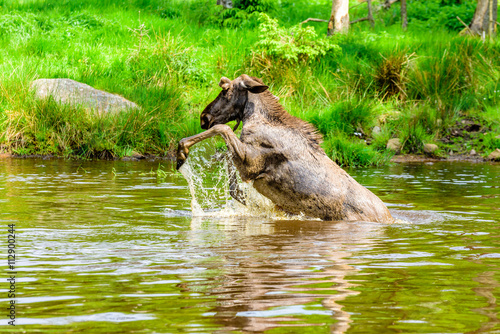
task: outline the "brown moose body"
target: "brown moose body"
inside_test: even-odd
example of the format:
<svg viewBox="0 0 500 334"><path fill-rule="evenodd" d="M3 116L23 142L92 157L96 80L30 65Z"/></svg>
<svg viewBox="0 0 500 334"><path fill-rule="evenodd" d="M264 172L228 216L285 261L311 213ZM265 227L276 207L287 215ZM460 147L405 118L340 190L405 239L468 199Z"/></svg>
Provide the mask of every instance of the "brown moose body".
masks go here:
<svg viewBox="0 0 500 334"><path fill-rule="evenodd" d="M207 130L197 135L182 139L179 143L177 155L177 169L183 164L189 152L189 147L201 141L216 135L222 136L243 181L252 181L255 189L285 211L295 214L301 214L326 220L349 220L383 222L392 222L393 218L384 204L377 196L357 182L327 156L320 146L322 138L312 125L287 113L274 96L267 89L261 80L247 75L242 75L232 81L223 77L219 85L223 88L218 97L205 108L201 115L201 127ZM243 123L240 139L235 135L233 131L226 123L234 120ZM236 185L232 183L230 194L242 203L245 201Z"/></svg>

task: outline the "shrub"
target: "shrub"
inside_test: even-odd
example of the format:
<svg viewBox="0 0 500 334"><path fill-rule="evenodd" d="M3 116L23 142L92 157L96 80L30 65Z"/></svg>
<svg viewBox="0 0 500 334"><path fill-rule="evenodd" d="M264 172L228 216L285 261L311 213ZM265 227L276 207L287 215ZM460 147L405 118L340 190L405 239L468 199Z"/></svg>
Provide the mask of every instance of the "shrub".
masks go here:
<svg viewBox="0 0 500 334"><path fill-rule="evenodd" d="M306 62L316 59L327 54L327 52L331 53L340 54L341 48L330 38L319 38L313 27L303 27L299 24L288 29L279 26L277 20L271 18L265 14L260 14L261 25L259 26L260 34L260 40L257 44L257 48L262 52L271 58L289 63Z"/></svg>
<svg viewBox="0 0 500 334"><path fill-rule="evenodd" d="M393 96L397 96L401 98L406 98L407 95L406 90L406 84L408 80L407 74L409 63L414 54L409 55L405 52L395 52L386 58L384 57L382 62L378 66L375 71L374 80L379 93L383 99L389 98Z"/></svg>
<svg viewBox="0 0 500 334"><path fill-rule="evenodd" d="M236 28L251 29L258 25L258 10L247 10L236 7L228 9L215 5L215 1L205 0L197 0L189 3L189 11L188 16L191 16L199 25L210 26Z"/></svg>
<svg viewBox="0 0 500 334"><path fill-rule="evenodd" d="M244 10L249 13L258 12L267 12L271 10L274 6L274 3L270 0L234 0L234 7L237 8Z"/></svg>

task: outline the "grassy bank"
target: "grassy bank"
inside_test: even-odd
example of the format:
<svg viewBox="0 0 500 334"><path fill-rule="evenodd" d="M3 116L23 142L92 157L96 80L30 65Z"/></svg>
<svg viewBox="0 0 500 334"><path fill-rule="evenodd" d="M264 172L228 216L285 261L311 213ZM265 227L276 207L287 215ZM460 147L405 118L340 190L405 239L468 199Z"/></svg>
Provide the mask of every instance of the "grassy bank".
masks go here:
<svg viewBox="0 0 500 334"><path fill-rule="evenodd" d="M400 138L403 153L422 153L424 143L436 143L440 149L434 154L467 153L472 149L485 156L500 145L500 42L457 36L456 14L469 21L475 7L466 0L461 6L433 7L437 2L429 1L423 12L419 1L409 6L410 25L407 33L399 29L397 5L387 11L378 10L375 30L366 21L353 26L349 35L325 39L326 23L296 24L310 17L327 18L330 10L329 4L318 1L254 1L267 16L249 9L223 10L212 1L139 0L135 1L57 0L22 1L0 0L0 144L2 150L19 154L49 154L90 157L122 157L135 152L165 155L175 147L178 139L199 132L199 112L220 92L217 84L221 76L232 78L244 73L262 78L290 113L314 123L325 137L324 147L327 153L343 165L383 164L392 154L385 149L389 138ZM36 101L29 87L30 82L38 78L70 78L103 90L119 94L141 106L141 110L115 115L96 116L80 109L59 106L52 101ZM359 6L351 10L351 18L364 16L367 8Z"/></svg>

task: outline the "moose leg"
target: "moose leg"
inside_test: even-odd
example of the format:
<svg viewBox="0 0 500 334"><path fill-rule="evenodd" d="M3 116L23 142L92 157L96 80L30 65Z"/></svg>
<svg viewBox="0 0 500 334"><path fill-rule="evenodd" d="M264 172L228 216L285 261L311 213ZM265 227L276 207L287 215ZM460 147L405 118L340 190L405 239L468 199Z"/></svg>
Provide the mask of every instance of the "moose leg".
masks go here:
<svg viewBox="0 0 500 334"><path fill-rule="evenodd" d="M208 130L196 135L182 139L178 144L177 157L177 169L179 169L184 163L187 158L189 152L189 148L195 144L204 140L218 135L222 136L227 146L234 158L238 158L243 162L245 159L247 149L245 144L240 141L228 125L222 124L214 126Z"/></svg>
<svg viewBox="0 0 500 334"><path fill-rule="evenodd" d="M238 182L236 175L236 169L234 165L229 161L227 166L229 181L229 192L230 196L239 202L244 205L246 205L246 201L245 196Z"/></svg>

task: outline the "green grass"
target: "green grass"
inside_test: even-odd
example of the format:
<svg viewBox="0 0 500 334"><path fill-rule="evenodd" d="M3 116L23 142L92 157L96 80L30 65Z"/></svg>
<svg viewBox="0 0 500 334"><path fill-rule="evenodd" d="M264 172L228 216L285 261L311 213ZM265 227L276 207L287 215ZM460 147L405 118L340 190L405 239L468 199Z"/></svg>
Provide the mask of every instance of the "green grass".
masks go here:
<svg viewBox="0 0 500 334"><path fill-rule="evenodd" d="M353 138L341 132L331 132L326 138L324 145L325 152L335 161L341 166L358 166L379 165L387 163L389 161L393 154L387 151L382 153L369 146L362 140L357 138Z"/></svg>
<svg viewBox="0 0 500 334"><path fill-rule="evenodd" d="M376 13L377 23L374 30L365 22L352 26L350 34L325 41L326 23L308 23L302 26L314 27L314 34L293 26L309 17L328 18L331 4L323 1L266 1L263 8L269 16L278 19L277 34L307 34L308 38L291 40L299 54L294 58L291 49L276 49L276 41L259 29L260 13L235 9L225 11L208 0L179 1L175 0L67 0L0 0L0 149L18 154L50 154L81 157L123 157L133 152L168 155L180 138L200 132L198 114L220 92L217 84L221 76L232 78L244 73L261 77L289 112L313 123L325 137L324 148L329 155L342 165L384 164L391 155L384 149L388 138L399 137L406 153L422 153L423 143L436 142L445 151L464 151L472 147L484 155L498 146L497 136L500 132L500 42L458 36L454 15L458 12L463 20L471 18L471 1L466 1L459 7L432 0L423 12L422 2L409 5L409 31L401 32L398 20L398 6ZM37 78L70 78L125 97L141 106L141 110L99 117L84 110L60 106L52 101L36 101L28 85ZM481 134L451 144L442 142L464 118L481 124ZM366 15L366 6L361 5L351 11L352 19ZM330 42L335 48L315 49L310 45L325 45ZM373 134L375 125L382 130Z"/></svg>

